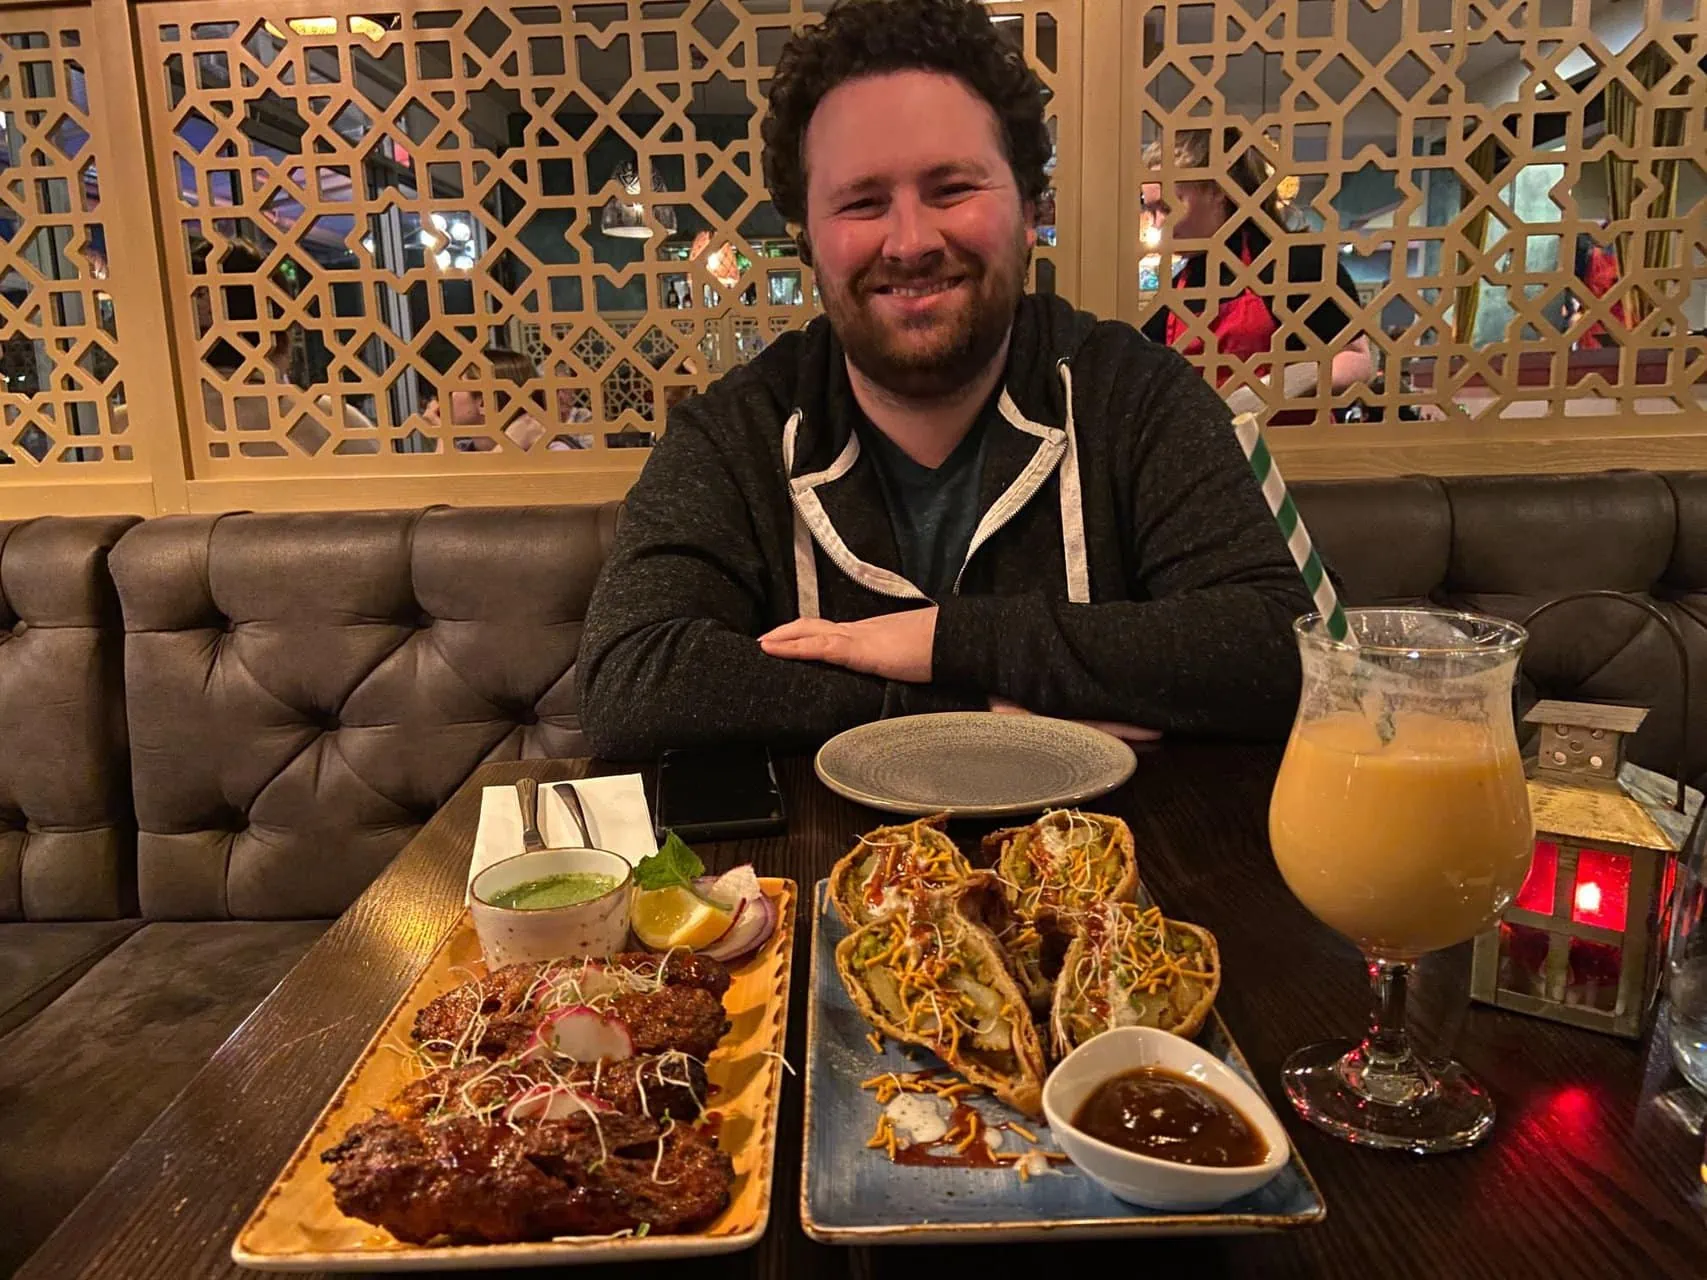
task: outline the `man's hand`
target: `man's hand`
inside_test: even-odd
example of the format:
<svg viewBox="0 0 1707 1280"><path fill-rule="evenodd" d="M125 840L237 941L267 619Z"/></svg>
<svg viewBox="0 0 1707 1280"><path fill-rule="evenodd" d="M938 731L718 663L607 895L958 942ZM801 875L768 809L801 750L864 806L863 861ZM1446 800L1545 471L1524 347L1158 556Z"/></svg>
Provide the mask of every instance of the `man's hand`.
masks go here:
<svg viewBox="0 0 1707 1280"><path fill-rule="evenodd" d="M1129 742L1150 742L1158 740L1163 736L1161 732L1139 726L1118 722L1094 720L1078 720L1073 722L1083 724ZM988 702L991 712L1024 716L1034 714L1017 704L992 696Z"/></svg>
<svg viewBox="0 0 1707 1280"><path fill-rule="evenodd" d="M823 662L903 682L927 683L931 680L934 633L938 609L933 605L849 623L833 622L821 619L796 619L760 637L759 643L766 654L785 659Z"/></svg>

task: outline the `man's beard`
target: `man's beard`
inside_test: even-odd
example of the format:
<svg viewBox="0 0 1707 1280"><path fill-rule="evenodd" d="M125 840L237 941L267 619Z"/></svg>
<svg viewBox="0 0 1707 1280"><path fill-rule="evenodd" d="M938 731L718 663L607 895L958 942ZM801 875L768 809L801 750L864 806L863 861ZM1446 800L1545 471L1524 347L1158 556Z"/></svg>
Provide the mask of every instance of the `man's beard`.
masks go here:
<svg viewBox="0 0 1707 1280"><path fill-rule="evenodd" d="M916 400L940 399L962 389L988 367L1006 340L1026 280L1031 254L1021 232L1011 253L998 260L947 258L927 268L901 272L878 264L857 273L845 288L821 288L824 308L851 364L876 385L897 397ZM878 287L922 284L953 276L965 277L951 313L924 332L878 316L873 307Z"/></svg>

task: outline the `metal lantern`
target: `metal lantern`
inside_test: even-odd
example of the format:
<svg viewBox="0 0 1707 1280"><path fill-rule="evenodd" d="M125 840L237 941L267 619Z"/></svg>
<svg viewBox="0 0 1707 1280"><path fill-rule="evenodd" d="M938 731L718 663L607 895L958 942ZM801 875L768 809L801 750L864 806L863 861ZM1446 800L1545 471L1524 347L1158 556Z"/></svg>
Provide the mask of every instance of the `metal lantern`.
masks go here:
<svg viewBox="0 0 1707 1280"><path fill-rule="evenodd" d="M1472 998L1495 1005L1621 1036L1639 1037L1656 988L1679 845L1654 817L1657 807L1632 795L1622 780L1624 741L1646 718L1646 709L1543 700L1525 718L1541 726L1538 758L1528 787L1536 829L1534 857L1525 883L1497 926L1476 939L1472 975Z"/></svg>

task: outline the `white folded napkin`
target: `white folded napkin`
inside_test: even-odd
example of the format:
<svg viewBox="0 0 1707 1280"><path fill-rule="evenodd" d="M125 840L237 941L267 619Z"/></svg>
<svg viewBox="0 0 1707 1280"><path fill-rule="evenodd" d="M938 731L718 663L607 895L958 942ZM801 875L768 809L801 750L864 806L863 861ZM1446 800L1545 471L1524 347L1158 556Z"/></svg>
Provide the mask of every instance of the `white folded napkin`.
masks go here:
<svg viewBox="0 0 1707 1280"><path fill-rule="evenodd" d="M640 774L632 773L541 785L539 789L539 826L547 847L573 847L581 844L579 831L560 790L572 786L578 795L589 826L587 844L620 855L632 864L657 851L652 820ZM489 786L484 788L468 881L491 864L523 853L521 806L514 786Z"/></svg>

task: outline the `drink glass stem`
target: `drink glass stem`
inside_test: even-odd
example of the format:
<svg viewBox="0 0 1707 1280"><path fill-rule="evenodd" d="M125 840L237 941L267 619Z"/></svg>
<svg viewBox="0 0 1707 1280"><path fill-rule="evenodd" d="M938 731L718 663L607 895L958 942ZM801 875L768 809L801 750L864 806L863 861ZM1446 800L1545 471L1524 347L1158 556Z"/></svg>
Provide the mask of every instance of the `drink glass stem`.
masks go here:
<svg viewBox="0 0 1707 1280"><path fill-rule="evenodd" d="M1370 1028L1364 1040L1341 1061L1339 1071L1349 1089L1373 1102L1391 1106L1409 1106L1424 1100L1435 1090L1432 1076L1413 1050L1405 1026L1405 1004L1410 962L1371 958L1367 962L1374 998L1374 1008Z"/></svg>

